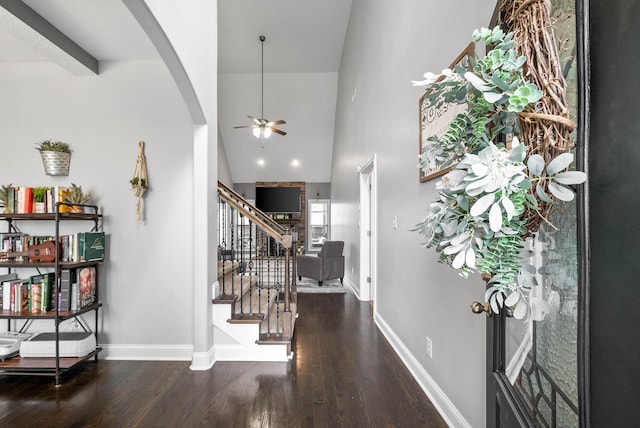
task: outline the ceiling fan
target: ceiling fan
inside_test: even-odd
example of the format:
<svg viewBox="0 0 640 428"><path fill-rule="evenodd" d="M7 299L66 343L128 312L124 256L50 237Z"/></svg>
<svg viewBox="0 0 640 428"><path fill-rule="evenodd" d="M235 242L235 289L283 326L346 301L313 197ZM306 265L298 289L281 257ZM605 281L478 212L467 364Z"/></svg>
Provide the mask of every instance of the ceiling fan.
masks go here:
<svg viewBox="0 0 640 428"><path fill-rule="evenodd" d="M263 142L263 138L269 138L273 132L284 136L287 133L275 127L276 125L287 124L284 120L267 121L269 120L265 119L263 111L264 109L264 41L267 39L262 34L259 38L261 43L262 55L262 59L261 64L262 68L261 73L261 119L250 115L246 116L255 123L251 125L235 126L234 129L241 128L252 128L255 137L260 137Z"/></svg>

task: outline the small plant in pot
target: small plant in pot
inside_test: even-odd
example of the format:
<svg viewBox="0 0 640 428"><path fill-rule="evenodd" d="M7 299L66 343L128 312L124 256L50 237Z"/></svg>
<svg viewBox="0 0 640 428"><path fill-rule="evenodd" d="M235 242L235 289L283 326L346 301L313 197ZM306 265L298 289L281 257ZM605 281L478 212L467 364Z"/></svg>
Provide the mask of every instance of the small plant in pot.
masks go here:
<svg viewBox="0 0 640 428"><path fill-rule="evenodd" d="M147 188L147 182L145 178L139 177L135 176L137 177L133 177L130 181L132 193L137 197L143 195Z"/></svg>
<svg viewBox="0 0 640 428"><path fill-rule="evenodd" d="M35 209L35 213L45 213L45 198L46 192L50 189L47 187L37 187L33 189L33 194Z"/></svg>
<svg viewBox="0 0 640 428"><path fill-rule="evenodd" d="M7 184L9 185L2 185L0 188L0 205L2 205L4 214L9 212L8 199L9 201L9 193L12 189L12 184Z"/></svg>
<svg viewBox="0 0 640 428"><path fill-rule="evenodd" d="M36 149L40 152L45 170L46 175L59 176L68 176L69 171L71 151L69 145L66 143L58 141L45 140L39 143L38 142Z"/></svg>
<svg viewBox="0 0 640 428"><path fill-rule="evenodd" d="M88 193L84 193L81 186L71 183L71 187L70 187L64 192L64 196L63 201L70 204L75 204L71 207L70 211L74 213L79 213L83 212L83 206L74 206L77 205L83 205L87 203L91 199L91 195Z"/></svg>

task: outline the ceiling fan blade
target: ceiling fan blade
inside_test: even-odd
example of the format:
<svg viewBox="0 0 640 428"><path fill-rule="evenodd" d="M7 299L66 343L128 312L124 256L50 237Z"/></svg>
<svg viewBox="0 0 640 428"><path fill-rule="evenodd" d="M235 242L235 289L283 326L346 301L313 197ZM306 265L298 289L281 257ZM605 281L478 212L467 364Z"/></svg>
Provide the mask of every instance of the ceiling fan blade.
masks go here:
<svg viewBox="0 0 640 428"><path fill-rule="evenodd" d="M243 128L257 128L257 126L255 125L245 125L243 126L234 126L234 129Z"/></svg>
<svg viewBox="0 0 640 428"><path fill-rule="evenodd" d="M261 123L261 119L258 119L250 115L246 116L253 121L258 125L262 124Z"/></svg>
<svg viewBox="0 0 640 428"><path fill-rule="evenodd" d="M274 132L284 136L284 135L288 134L287 133L276 128L272 127L271 128L272 132Z"/></svg>
<svg viewBox="0 0 640 428"><path fill-rule="evenodd" d="M275 125L286 124L286 121L284 120L278 120L274 121L271 121L266 124L267 126L271 126L271 127Z"/></svg>

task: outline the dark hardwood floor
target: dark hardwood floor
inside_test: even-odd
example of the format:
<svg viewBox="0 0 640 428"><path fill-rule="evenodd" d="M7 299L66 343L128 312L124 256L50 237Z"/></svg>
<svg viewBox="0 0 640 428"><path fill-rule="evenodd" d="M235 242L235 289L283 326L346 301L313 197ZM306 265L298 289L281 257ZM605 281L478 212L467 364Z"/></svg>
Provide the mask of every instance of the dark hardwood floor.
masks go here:
<svg viewBox="0 0 640 428"><path fill-rule="evenodd" d="M359 301L350 294L302 294L298 296L299 319L296 324L293 360L286 363L218 362L209 371L190 371L188 362L99 361L85 364L75 371L64 376L62 386L55 388L51 377L0 376L0 427L267 427L446 427L445 423L372 321L370 305Z"/></svg>

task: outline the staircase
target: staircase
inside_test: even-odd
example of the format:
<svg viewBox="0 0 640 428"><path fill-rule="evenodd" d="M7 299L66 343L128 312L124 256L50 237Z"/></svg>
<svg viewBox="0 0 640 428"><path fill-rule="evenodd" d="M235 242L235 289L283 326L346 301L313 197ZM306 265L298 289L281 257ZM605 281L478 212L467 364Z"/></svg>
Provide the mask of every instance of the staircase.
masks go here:
<svg viewBox="0 0 640 428"><path fill-rule="evenodd" d="M217 361L285 361L291 357L291 345L296 315L295 268L295 252L296 232L283 229L269 217L249 204L246 200L224 184L219 182L218 187L219 228L218 279L213 306L214 344Z"/></svg>

